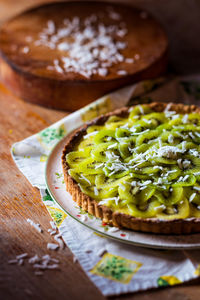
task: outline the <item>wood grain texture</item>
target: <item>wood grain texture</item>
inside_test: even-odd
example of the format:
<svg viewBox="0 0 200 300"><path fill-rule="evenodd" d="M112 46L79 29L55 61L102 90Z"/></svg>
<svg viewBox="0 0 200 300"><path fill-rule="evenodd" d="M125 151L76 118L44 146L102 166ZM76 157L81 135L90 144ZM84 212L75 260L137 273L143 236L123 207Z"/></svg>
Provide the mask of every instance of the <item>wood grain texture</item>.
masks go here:
<svg viewBox="0 0 200 300"><path fill-rule="evenodd" d="M84 273L78 264L72 263L72 255L67 247L53 256L59 258L61 262L61 271L49 271L45 273L44 277L36 277L33 273L32 269L27 265L22 266L8 265L7 260L12 258L17 254L27 252L31 255L37 253L40 255L47 253L46 246L47 242L54 240L46 232L49 227L50 216L41 201L39 193L37 189L33 188L23 175L19 171L12 160L10 153L10 148L13 143L29 136L37 132L66 115L66 113L53 111L25 103L21 100L15 97L8 91L0 85L0 179L0 299L9 300L14 299L18 300L25 299L40 299L44 300L53 299L79 299L98 300L105 299L90 281ZM160 290L160 289L130 295L113 297L113 299L153 300L169 300L173 299L180 300L195 300L199 299L200 291L200 281L199 279L190 283L175 287ZM46 1L34 0L0 0L0 22L29 7ZM155 11L159 12L164 10L163 1L154 0L138 1L143 5L148 5L152 11L151 3L156 2ZM26 222L27 217L41 224L45 231L45 234L40 234ZM166 1L172 10L174 1Z"/></svg>

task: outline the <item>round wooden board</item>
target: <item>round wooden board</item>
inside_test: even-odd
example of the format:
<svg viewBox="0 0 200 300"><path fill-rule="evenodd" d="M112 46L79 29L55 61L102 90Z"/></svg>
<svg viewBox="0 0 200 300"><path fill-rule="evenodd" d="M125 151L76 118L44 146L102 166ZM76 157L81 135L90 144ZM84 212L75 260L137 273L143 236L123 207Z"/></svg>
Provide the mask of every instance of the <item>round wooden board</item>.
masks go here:
<svg viewBox="0 0 200 300"><path fill-rule="evenodd" d="M111 91L122 86L145 79L153 78L158 76L165 71L167 62L167 49L168 45L167 38L162 28L150 15L132 7L116 4L110 4L102 2L60 2L58 3L43 5L27 11L5 23L2 27L0 33L0 47L1 59L0 68L1 78L7 86L19 96L30 102L53 108L61 109L71 111L75 110L85 105ZM77 16L82 20L94 13L98 15L99 21L107 26L119 24L119 20L112 20L106 15L105 11L110 9L109 6L118 14L120 14L121 21L126 23L127 33L120 41L127 43L127 47L120 51L125 58L133 59L135 63L119 62L109 68L108 76L101 76L97 74L89 78L84 77L78 73L65 71L62 64L62 57L67 53L57 49L59 48L52 49L44 45L37 45L38 37L49 21L53 21L57 30L63 24L63 20L67 18L71 20L73 17ZM49 70L49 67L57 59L62 69L62 73L56 70ZM117 74L119 70L123 70L127 73L123 75ZM105 12L102 17L101 12Z"/></svg>

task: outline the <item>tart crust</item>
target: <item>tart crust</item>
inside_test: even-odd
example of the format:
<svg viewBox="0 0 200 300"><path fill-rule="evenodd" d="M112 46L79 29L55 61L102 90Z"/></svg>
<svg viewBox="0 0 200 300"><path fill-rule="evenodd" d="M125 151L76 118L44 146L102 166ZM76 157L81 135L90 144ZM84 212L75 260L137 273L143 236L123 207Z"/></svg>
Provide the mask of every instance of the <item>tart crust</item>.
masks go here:
<svg viewBox="0 0 200 300"><path fill-rule="evenodd" d="M64 179L66 186L66 190L71 194L73 199L79 207L98 218L102 219L107 224L121 228L123 227L137 231L161 234L188 234L200 232L200 218L193 217L185 219L163 220L155 218L139 218L135 217L115 211L104 205L99 205L97 201L83 193L75 180L68 174L69 166L66 161L66 154L72 151L75 145L83 136L86 132L87 128L92 125L101 125L105 123L109 117L113 115L125 117L128 113L129 108L125 107L114 111L101 116L85 124L72 133L67 140L62 157L62 163L64 175ZM193 105L189 106L181 104L170 103L170 109L179 113L188 113L195 112L200 113L200 108ZM152 103L147 105L157 112L162 112L169 104L165 103Z"/></svg>

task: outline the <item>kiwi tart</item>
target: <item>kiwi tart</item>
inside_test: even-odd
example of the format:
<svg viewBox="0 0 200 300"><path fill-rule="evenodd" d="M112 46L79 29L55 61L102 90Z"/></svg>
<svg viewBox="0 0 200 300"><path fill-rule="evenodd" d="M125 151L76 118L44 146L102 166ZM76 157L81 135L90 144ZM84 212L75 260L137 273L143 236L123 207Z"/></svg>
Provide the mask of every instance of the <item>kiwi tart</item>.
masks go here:
<svg viewBox="0 0 200 300"><path fill-rule="evenodd" d="M200 232L200 109L194 106L187 106L180 104L153 103L146 105L140 105L129 108L124 108L100 117L84 125L70 136L63 152L62 161L66 186L67 190L71 193L74 201L85 210L113 226L124 227L140 231L157 233L176 234Z"/></svg>

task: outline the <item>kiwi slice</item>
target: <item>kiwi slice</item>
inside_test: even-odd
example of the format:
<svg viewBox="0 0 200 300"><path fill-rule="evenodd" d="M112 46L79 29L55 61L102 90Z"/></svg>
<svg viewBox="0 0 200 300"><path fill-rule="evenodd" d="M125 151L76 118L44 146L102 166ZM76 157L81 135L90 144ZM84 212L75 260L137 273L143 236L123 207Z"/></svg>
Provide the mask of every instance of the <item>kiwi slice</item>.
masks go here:
<svg viewBox="0 0 200 300"><path fill-rule="evenodd" d="M93 198L114 210L126 212L135 217L168 219L181 218L192 216L200 217L200 192L198 188L200 184L200 115L195 113L185 115L172 112L155 112L146 105L138 105L132 109L127 117L110 116L104 125L91 125L79 143L75 145L74 150L66 155L66 159L70 168L69 173L78 183L83 192Z"/></svg>

